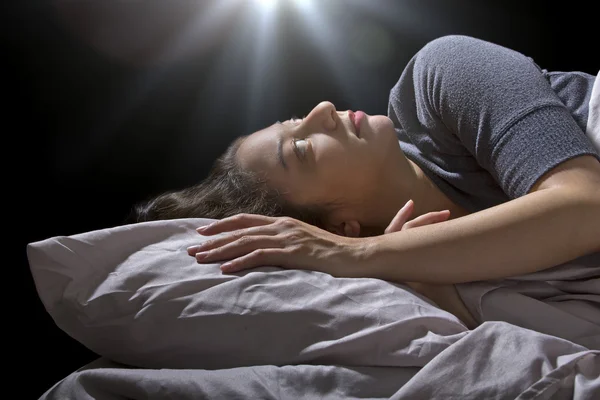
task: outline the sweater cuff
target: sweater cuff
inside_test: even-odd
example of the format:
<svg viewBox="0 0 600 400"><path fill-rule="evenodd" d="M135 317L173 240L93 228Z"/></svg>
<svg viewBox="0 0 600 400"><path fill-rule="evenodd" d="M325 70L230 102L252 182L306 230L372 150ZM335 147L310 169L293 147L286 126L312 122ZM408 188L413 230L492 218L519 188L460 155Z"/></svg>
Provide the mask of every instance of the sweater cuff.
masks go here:
<svg viewBox="0 0 600 400"><path fill-rule="evenodd" d="M547 106L532 111L510 125L497 142L492 150L491 164L499 184L511 199L517 198L527 194L531 188L544 174L560 164L578 156L587 155L594 155L600 162L600 155L596 151L589 139L577 124L566 108L554 106Z"/></svg>

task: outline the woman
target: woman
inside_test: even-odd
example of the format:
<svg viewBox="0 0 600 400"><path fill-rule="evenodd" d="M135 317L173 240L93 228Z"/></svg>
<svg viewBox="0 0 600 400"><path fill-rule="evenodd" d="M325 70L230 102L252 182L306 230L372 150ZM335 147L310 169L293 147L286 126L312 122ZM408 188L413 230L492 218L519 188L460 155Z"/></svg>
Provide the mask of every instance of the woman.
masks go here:
<svg viewBox="0 0 600 400"><path fill-rule="evenodd" d="M198 229L202 235L226 234L188 250L201 263L230 260L221 267L227 273L263 265L317 270L341 277L371 277L400 282L447 284L501 278L539 271L600 250L600 155L585 132L593 110L589 106L596 77L583 73L551 73L540 69L531 59L515 51L478 39L462 36L447 36L430 42L412 58L390 94L388 116L369 116L359 112L339 111L329 101L318 104L305 118L281 122L235 141L215 165L208 179L196 186L160 196L137 209L138 220L197 217L221 219L214 224ZM429 216L411 229L400 229L410 213L416 217ZM445 214L428 214L449 209L451 218L442 222Z"/></svg>

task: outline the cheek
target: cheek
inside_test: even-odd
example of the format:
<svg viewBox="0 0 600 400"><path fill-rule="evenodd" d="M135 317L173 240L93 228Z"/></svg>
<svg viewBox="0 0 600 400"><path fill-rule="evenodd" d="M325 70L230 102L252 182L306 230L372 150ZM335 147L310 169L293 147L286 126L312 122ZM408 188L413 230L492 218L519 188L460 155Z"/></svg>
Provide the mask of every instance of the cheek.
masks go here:
<svg viewBox="0 0 600 400"><path fill-rule="evenodd" d="M349 193L356 192L357 188L366 189L378 181L377 177L387 156L385 152L389 151L389 146L379 146L366 143L361 145L350 148L341 146L328 148L329 152L325 154L321 154L317 164L318 170L315 177L307 185L308 190L313 194L324 197L347 197Z"/></svg>

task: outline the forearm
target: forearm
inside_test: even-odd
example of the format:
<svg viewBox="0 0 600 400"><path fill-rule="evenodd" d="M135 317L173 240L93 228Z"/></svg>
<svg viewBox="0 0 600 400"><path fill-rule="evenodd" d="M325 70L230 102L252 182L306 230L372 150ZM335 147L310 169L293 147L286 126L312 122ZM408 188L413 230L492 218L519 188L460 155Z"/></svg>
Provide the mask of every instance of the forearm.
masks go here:
<svg viewBox="0 0 600 400"><path fill-rule="evenodd" d="M456 283L501 278L529 273L552 267L589 253L600 250L600 202L598 192L585 194L562 188L538 191L500 205L460 218L436 224L364 239L362 251L364 261L355 273L362 276L401 282L406 281L437 283Z"/></svg>

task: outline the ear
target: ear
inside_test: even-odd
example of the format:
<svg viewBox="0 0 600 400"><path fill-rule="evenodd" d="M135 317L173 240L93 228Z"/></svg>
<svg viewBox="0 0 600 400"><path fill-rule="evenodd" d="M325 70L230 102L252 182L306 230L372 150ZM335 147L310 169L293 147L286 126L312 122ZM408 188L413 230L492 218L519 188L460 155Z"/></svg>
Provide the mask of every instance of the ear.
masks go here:
<svg viewBox="0 0 600 400"><path fill-rule="evenodd" d="M326 229L331 232L342 236L353 237L360 237L361 226L359 222L355 220L350 220L348 221L344 221L338 224L332 225Z"/></svg>

